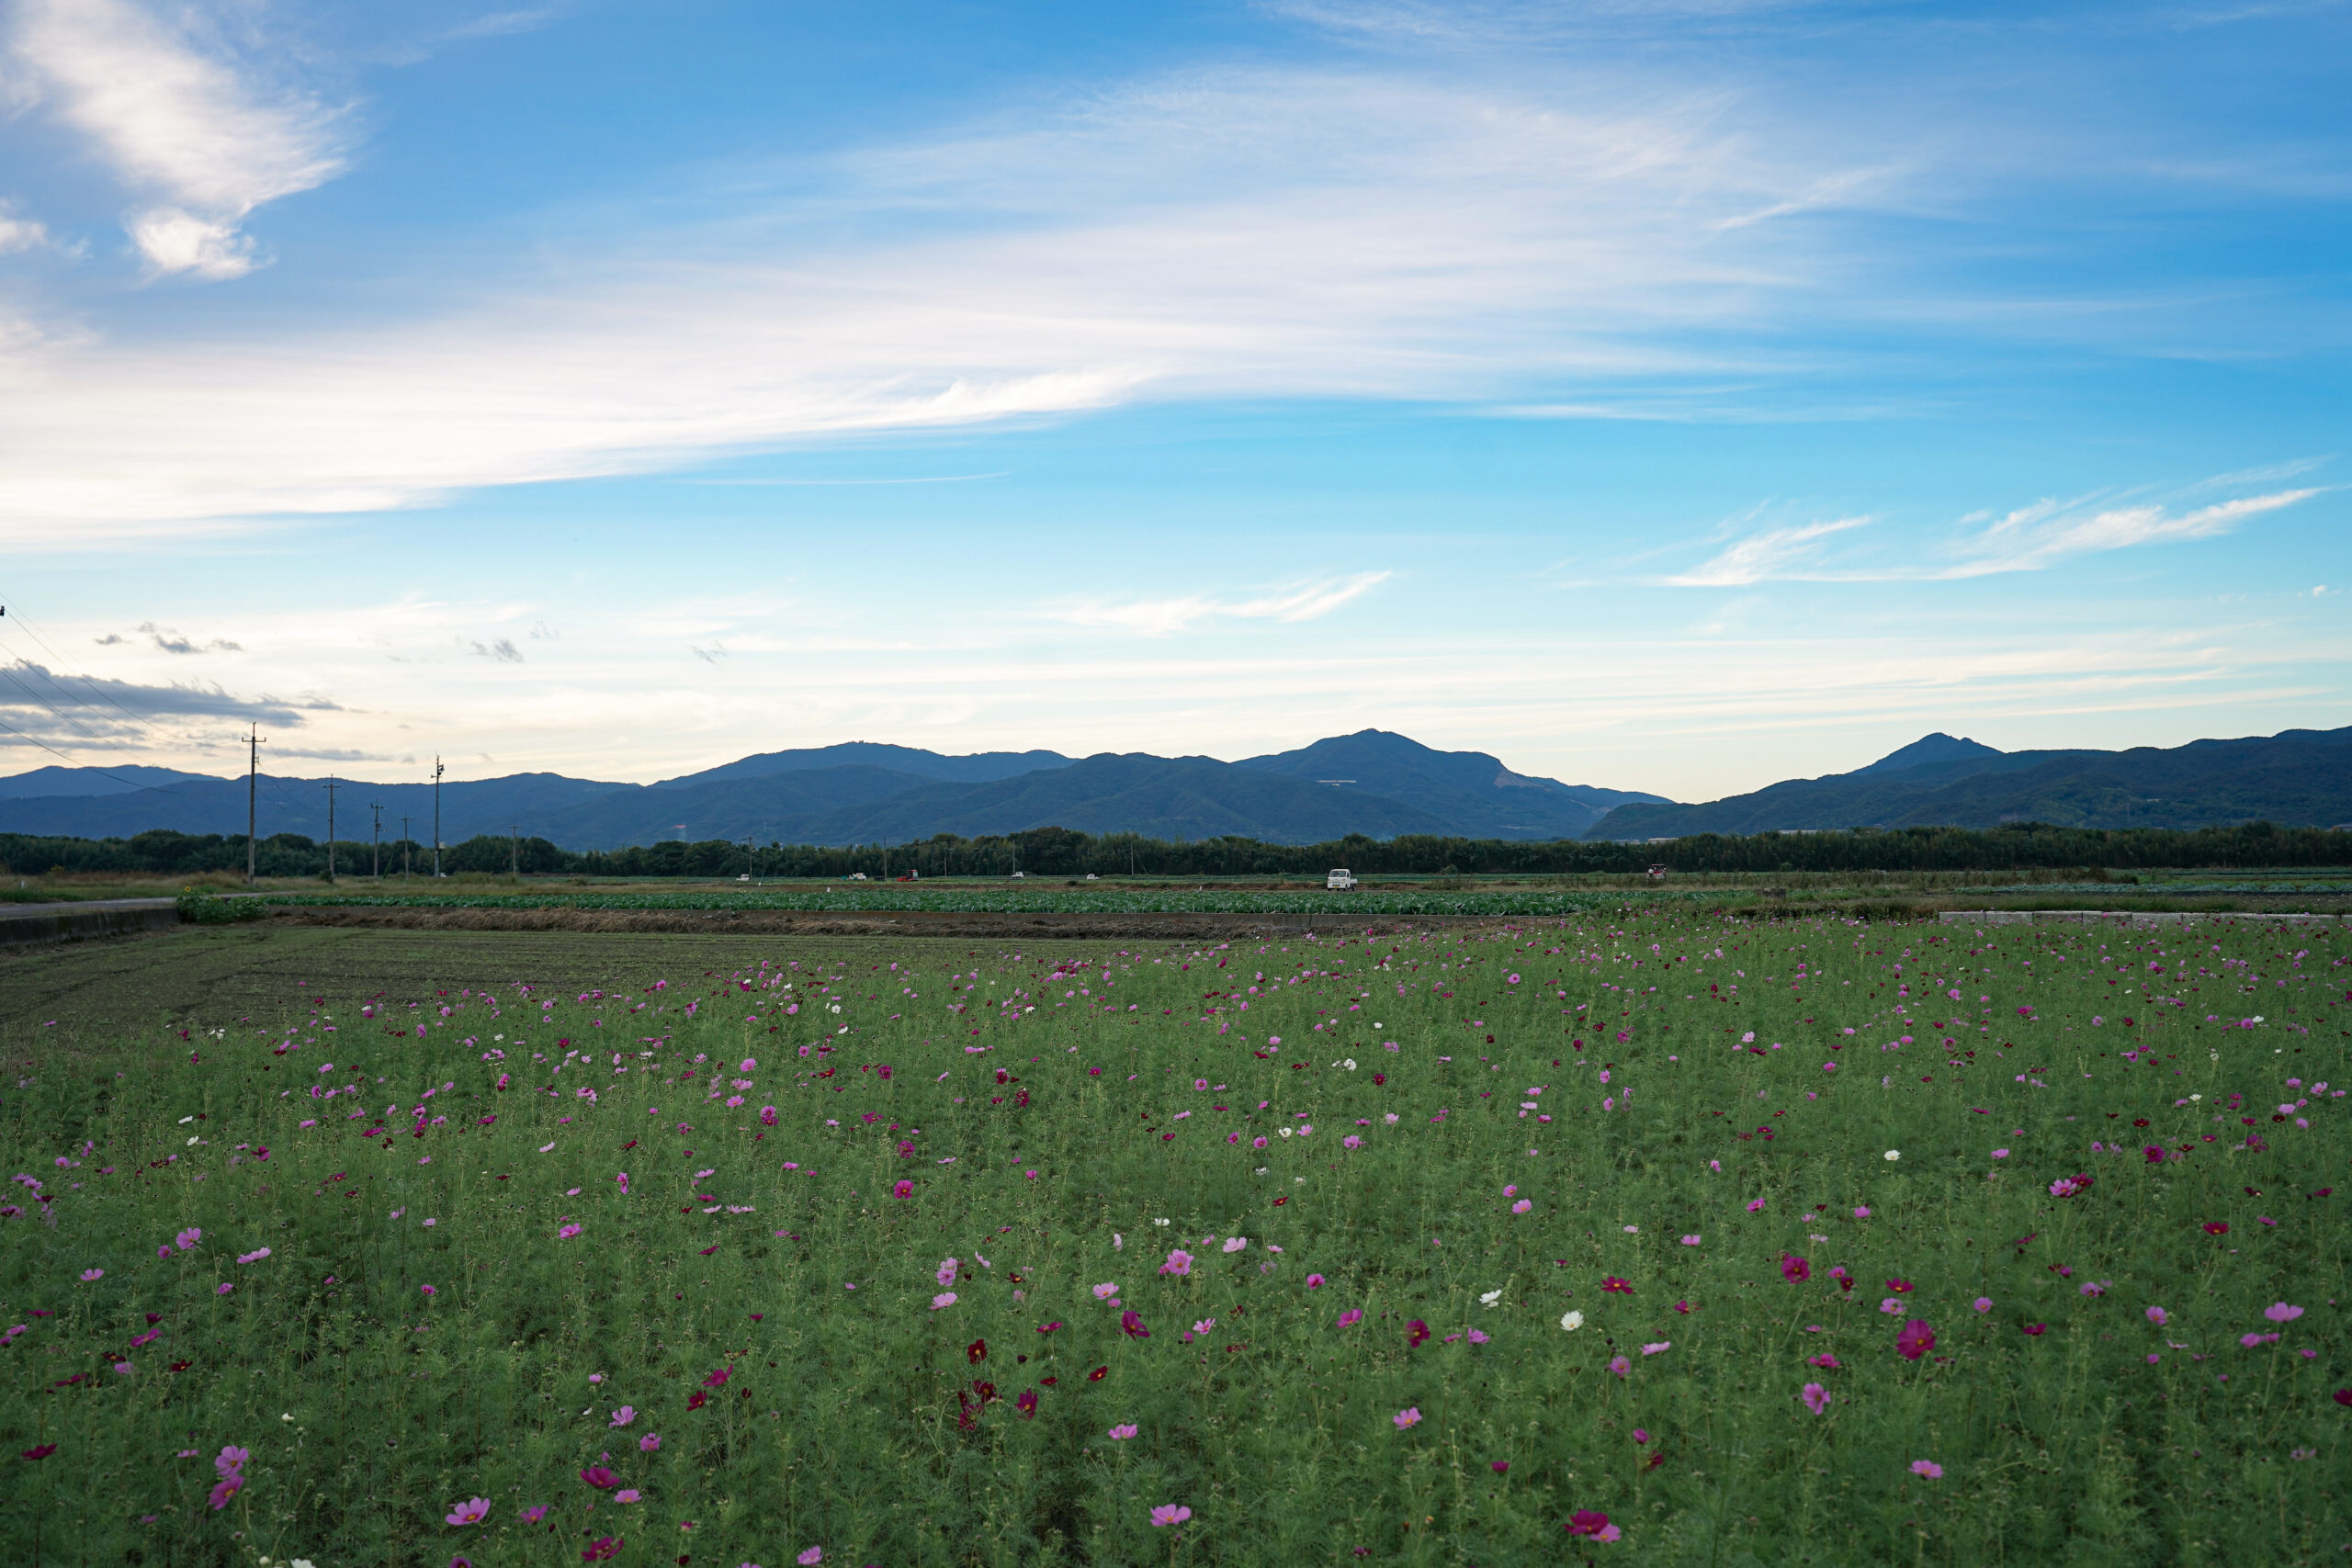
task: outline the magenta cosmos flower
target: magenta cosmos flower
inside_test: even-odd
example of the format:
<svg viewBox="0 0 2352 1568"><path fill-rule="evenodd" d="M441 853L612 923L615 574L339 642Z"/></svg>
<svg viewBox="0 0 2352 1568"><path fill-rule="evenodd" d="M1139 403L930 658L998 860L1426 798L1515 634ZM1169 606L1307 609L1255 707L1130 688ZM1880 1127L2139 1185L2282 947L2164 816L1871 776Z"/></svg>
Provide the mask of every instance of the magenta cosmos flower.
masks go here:
<svg viewBox="0 0 2352 1568"><path fill-rule="evenodd" d="M1365 1315L1362 1309L1351 1308L1343 1311L1337 1319L1336 1326L1342 1328L1350 1327L1363 1321Z"/></svg>
<svg viewBox="0 0 2352 1568"><path fill-rule="evenodd" d="M1934 1347L1936 1340L1931 1325L1924 1320L1911 1319L1906 1322L1898 1335L1897 1347L1899 1352L1905 1359L1916 1361Z"/></svg>
<svg viewBox="0 0 2352 1568"><path fill-rule="evenodd" d="M1808 1260L1801 1256L1783 1254L1781 1260L1781 1271L1784 1280L1790 1282L1804 1282L1809 1279L1810 1272Z"/></svg>
<svg viewBox="0 0 2352 1568"><path fill-rule="evenodd" d="M1620 1529L1610 1522L1607 1514L1590 1510L1577 1510L1564 1528L1570 1536L1589 1537L1601 1541L1614 1542L1622 1537Z"/></svg>
<svg viewBox="0 0 2352 1568"><path fill-rule="evenodd" d="M1801 1398L1810 1411L1817 1416L1824 1413L1831 1400L1826 1386L1816 1382L1805 1383L1801 1391Z"/></svg>
<svg viewBox="0 0 2352 1568"><path fill-rule="evenodd" d="M480 1523L488 1516L492 1503L486 1498L477 1497L458 1503L447 1517L446 1523L454 1526L463 1526Z"/></svg>

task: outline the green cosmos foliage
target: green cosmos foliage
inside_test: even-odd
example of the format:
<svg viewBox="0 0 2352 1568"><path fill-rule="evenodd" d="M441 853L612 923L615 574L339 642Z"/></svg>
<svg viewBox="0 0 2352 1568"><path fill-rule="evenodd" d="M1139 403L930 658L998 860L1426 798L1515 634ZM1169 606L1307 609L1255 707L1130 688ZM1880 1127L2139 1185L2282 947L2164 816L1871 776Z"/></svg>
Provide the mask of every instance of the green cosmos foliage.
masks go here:
<svg viewBox="0 0 2352 1568"><path fill-rule="evenodd" d="M614 1562L1038 1563L2066 1562L2315 1562L2342 1544L2346 1404L2343 1091L2352 966L2332 931L1917 928L1647 914L1493 931L1142 951L1098 942L1013 953L940 942L935 962L760 964L632 993L546 992L500 981L418 998L292 997L285 1012L13 1060L0 1106L12 1213L0 1216L6 1493L0 1561L101 1563L558 1564L612 1546ZM215 1455L249 1450L224 1495Z"/></svg>

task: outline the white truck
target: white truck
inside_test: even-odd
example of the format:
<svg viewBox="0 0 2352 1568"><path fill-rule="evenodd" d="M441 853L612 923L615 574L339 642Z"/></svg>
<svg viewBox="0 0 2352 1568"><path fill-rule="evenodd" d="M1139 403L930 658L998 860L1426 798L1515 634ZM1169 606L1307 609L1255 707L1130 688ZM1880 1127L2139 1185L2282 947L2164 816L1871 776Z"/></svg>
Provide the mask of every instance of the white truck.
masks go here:
<svg viewBox="0 0 2352 1568"><path fill-rule="evenodd" d="M1354 890L1358 885L1348 868L1334 868L1327 874L1327 890L1338 890L1342 891Z"/></svg>

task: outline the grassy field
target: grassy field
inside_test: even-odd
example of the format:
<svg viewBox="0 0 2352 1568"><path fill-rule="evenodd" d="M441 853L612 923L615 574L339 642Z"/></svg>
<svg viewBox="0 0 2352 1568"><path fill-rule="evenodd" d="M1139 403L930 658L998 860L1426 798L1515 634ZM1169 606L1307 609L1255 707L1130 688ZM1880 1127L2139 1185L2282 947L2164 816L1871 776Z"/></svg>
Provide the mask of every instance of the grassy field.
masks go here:
<svg viewBox="0 0 2352 1568"><path fill-rule="evenodd" d="M0 1155L17 1178L0 1209L0 1330L6 1334L0 1562L113 1564L998 1563L2314 1563L2347 1550L2345 1181L2352 959L2339 931L2123 932L1735 920L1683 908L1442 934L1205 946L215 928L0 958Z"/></svg>

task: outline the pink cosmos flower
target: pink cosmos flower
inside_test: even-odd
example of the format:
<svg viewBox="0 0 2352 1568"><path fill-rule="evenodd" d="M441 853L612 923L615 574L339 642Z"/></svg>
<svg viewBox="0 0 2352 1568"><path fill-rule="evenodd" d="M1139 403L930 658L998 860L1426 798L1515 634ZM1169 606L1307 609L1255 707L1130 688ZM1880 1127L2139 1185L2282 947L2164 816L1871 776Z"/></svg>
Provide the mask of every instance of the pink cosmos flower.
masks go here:
<svg viewBox="0 0 2352 1568"><path fill-rule="evenodd" d="M1932 1327L1924 1320L1911 1318L1898 1334L1897 1349L1905 1359L1916 1361L1934 1347L1936 1341Z"/></svg>
<svg viewBox="0 0 2352 1568"><path fill-rule="evenodd" d="M1193 1260L1193 1255L1182 1249L1171 1250L1159 1270L1160 1274L1184 1277L1189 1275Z"/></svg>
<svg viewBox="0 0 2352 1568"><path fill-rule="evenodd" d="M1942 1467L1937 1462L1924 1459L1912 1461L1910 1467L1911 1472L1928 1479L1940 1479L1944 1472Z"/></svg>
<svg viewBox="0 0 2352 1568"><path fill-rule="evenodd" d="M585 1468L579 1472L580 1479L592 1488L607 1489L616 1485L619 1478L614 1472L601 1464Z"/></svg>
<svg viewBox="0 0 2352 1568"><path fill-rule="evenodd" d="M637 1415L632 1405L625 1404L612 1412L609 1426L614 1428L623 1427L632 1424Z"/></svg>
<svg viewBox="0 0 2352 1568"><path fill-rule="evenodd" d="M1894 1297L1888 1297L1882 1300L1879 1310L1884 1314L1894 1315L1900 1314L1904 1310L1901 1301Z"/></svg>
<svg viewBox="0 0 2352 1568"><path fill-rule="evenodd" d="M93 1268L84 1270L79 1277L83 1282L93 1282L102 1278L105 1272L102 1269Z"/></svg>
<svg viewBox="0 0 2352 1568"><path fill-rule="evenodd" d="M1747 1212L1752 1213L1759 1213L1765 1208L1765 1200L1759 1197L1749 1201L1746 1206Z"/></svg>
<svg viewBox="0 0 2352 1568"><path fill-rule="evenodd" d="M1249 1244L1248 1237L1237 1236L1228 1238L1223 1243L1221 1250L1228 1254L1238 1252L1246 1248Z"/></svg>
<svg viewBox="0 0 2352 1568"><path fill-rule="evenodd" d="M1824 1413L1831 1400L1824 1384L1815 1382L1805 1383L1801 1391L1801 1398L1810 1411L1816 1415Z"/></svg>
<svg viewBox="0 0 2352 1568"><path fill-rule="evenodd" d="M477 1497L458 1503L446 1517L446 1522L455 1527L480 1523L488 1516L492 1503L486 1498Z"/></svg>
<svg viewBox="0 0 2352 1568"><path fill-rule="evenodd" d="M803 1568L813 1568L823 1562L823 1553L820 1546L812 1545L802 1551L796 1557L796 1562Z"/></svg>
<svg viewBox="0 0 2352 1568"><path fill-rule="evenodd" d="M615 1502L628 1506L640 1500L641 1493L636 1488L624 1488L615 1493Z"/></svg>
<svg viewBox="0 0 2352 1568"><path fill-rule="evenodd" d="M214 1460L217 1473L225 1479L238 1474L250 1457L250 1450L232 1445L225 1445Z"/></svg>
<svg viewBox="0 0 2352 1568"><path fill-rule="evenodd" d="M1687 1247L1696 1247L1702 1245L1702 1235L1693 1234L1685 1235L1680 1238L1680 1244Z"/></svg>
<svg viewBox="0 0 2352 1568"><path fill-rule="evenodd" d="M232 1473L227 1475L212 1487L209 1495L210 1506L216 1511L224 1508L230 1501L243 1485L243 1479L241 1474Z"/></svg>
<svg viewBox="0 0 2352 1568"><path fill-rule="evenodd" d="M1421 1413L1415 1407L1408 1407L1398 1412L1392 1419L1395 1426L1401 1430L1417 1424L1423 1419Z"/></svg>
<svg viewBox="0 0 2352 1568"><path fill-rule="evenodd" d="M184 1252L192 1249L198 1244L203 1234L199 1228L191 1227L179 1232L174 1240L179 1250Z"/></svg>
<svg viewBox="0 0 2352 1568"><path fill-rule="evenodd" d="M639 1445L641 1452L655 1452L662 1447L662 1440L658 1434L649 1434L640 1438Z"/></svg>
<svg viewBox="0 0 2352 1568"><path fill-rule="evenodd" d="M1359 1136L1351 1134L1342 1138L1342 1146L1349 1149L1354 1149L1363 1145L1363 1139Z"/></svg>
<svg viewBox="0 0 2352 1568"><path fill-rule="evenodd" d="M1672 1347L1671 1342L1656 1342L1644 1344L1641 1348L1642 1353L1645 1357L1653 1356L1669 1350Z"/></svg>
<svg viewBox="0 0 2352 1568"><path fill-rule="evenodd" d="M956 1303L957 1297L954 1292L946 1292L934 1295L931 1303L931 1310L937 1311L942 1310Z"/></svg>
<svg viewBox="0 0 2352 1568"><path fill-rule="evenodd" d="M526 1507L521 1510L520 1517L525 1523L536 1523L542 1519L548 1511L548 1506L539 1505Z"/></svg>
<svg viewBox="0 0 2352 1568"><path fill-rule="evenodd" d="M2149 1321L2160 1326L2166 1323L2168 1315L2165 1309L2160 1306L2151 1306L2146 1309L2145 1315Z"/></svg>
<svg viewBox="0 0 2352 1568"><path fill-rule="evenodd" d="M222 1282L216 1287L216 1295L224 1296L234 1292L235 1287L233 1283L228 1282ZM429 1291L431 1287L425 1287Z"/></svg>
<svg viewBox="0 0 2352 1568"><path fill-rule="evenodd" d="M910 1179L902 1179L893 1184L892 1196L898 1199L910 1199L913 1191L913 1182Z"/></svg>
<svg viewBox="0 0 2352 1568"><path fill-rule="evenodd" d="M569 1239L582 1234L583 1226L577 1224L570 1224L560 1227L557 1233L560 1239Z"/></svg>
<svg viewBox="0 0 2352 1568"><path fill-rule="evenodd" d="M1631 1364L1630 1359L1622 1354L1613 1358L1607 1366L1609 1371L1623 1379L1629 1375Z"/></svg>
<svg viewBox="0 0 2352 1568"><path fill-rule="evenodd" d="M1150 1518L1153 1528L1164 1528L1183 1523L1192 1518L1192 1511L1188 1506L1163 1505L1153 1508Z"/></svg>
<svg viewBox="0 0 2352 1568"><path fill-rule="evenodd" d="M1809 1279L1809 1264L1807 1259L1802 1256L1783 1254L1781 1260L1781 1271L1784 1280L1790 1282L1803 1282Z"/></svg>
<svg viewBox="0 0 2352 1568"><path fill-rule="evenodd" d="M1209 1317L1197 1321L1193 1326L1191 1332L1197 1335L1205 1334L1214 1329L1217 1321L1213 1317Z"/></svg>
<svg viewBox="0 0 2352 1568"><path fill-rule="evenodd" d="M1103 1282L1091 1287L1091 1294L1099 1301L1109 1301L1117 1295L1118 1288L1114 1282Z"/></svg>
<svg viewBox="0 0 2352 1568"><path fill-rule="evenodd" d="M1363 1321L1365 1314L1362 1309L1351 1308L1343 1311L1337 1319L1336 1326L1342 1328L1350 1327Z"/></svg>
<svg viewBox="0 0 2352 1568"><path fill-rule="evenodd" d="M1307 1288L1312 1289L1319 1288L1326 1283L1325 1277L1317 1273L1310 1273L1306 1281Z"/></svg>
<svg viewBox="0 0 2352 1568"><path fill-rule="evenodd" d="M1137 1435L1138 1427L1133 1423L1112 1426L1106 1434L1111 1440L1125 1440L1132 1438Z"/></svg>
<svg viewBox="0 0 2352 1568"><path fill-rule="evenodd" d="M2263 1315L2270 1321L2281 1324L2294 1320L2303 1314L2304 1308L2280 1302L2264 1310Z"/></svg>
<svg viewBox="0 0 2352 1568"><path fill-rule="evenodd" d="M1606 1514L1589 1510L1577 1510L1564 1528L1568 1535L1589 1537L1601 1541L1613 1542L1621 1538L1621 1529L1610 1522Z"/></svg>

